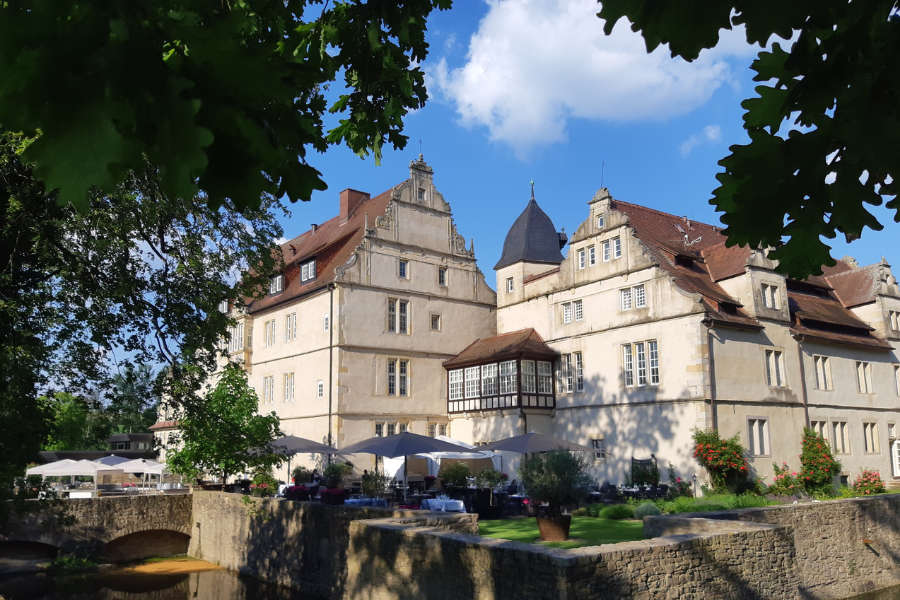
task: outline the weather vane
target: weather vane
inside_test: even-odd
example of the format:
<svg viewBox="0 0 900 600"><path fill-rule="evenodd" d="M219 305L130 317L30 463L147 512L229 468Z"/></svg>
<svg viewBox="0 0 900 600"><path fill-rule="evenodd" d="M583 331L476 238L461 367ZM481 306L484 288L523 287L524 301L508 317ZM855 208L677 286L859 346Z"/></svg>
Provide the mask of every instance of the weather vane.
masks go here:
<svg viewBox="0 0 900 600"><path fill-rule="evenodd" d="M534 180L532 180L530 181L531 189L531 198L533 201L534 197Z"/></svg>

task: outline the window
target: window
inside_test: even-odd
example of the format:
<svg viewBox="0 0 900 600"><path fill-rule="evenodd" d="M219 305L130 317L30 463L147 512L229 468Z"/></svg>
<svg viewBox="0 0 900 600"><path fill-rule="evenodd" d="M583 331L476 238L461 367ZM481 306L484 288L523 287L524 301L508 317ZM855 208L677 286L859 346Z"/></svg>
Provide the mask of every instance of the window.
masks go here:
<svg viewBox="0 0 900 600"><path fill-rule="evenodd" d="M514 281L512 277L508 277L507 279L506 277L506 292L508 293L512 293L514 289Z"/></svg>
<svg viewBox="0 0 900 600"><path fill-rule="evenodd" d="M274 401L274 376L265 376L263 379L263 402L270 403Z"/></svg>
<svg viewBox="0 0 900 600"><path fill-rule="evenodd" d="M511 360L499 363L500 383L500 394L504 395L517 393L517 368L516 361Z"/></svg>
<svg viewBox="0 0 900 600"><path fill-rule="evenodd" d="M552 364L548 361L537 361L537 390L539 394L553 394L552 369Z"/></svg>
<svg viewBox="0 0 900 600"><path fill-rule="evenodd" d="M658 385L660 380L659 367L658 344L655 339L623 345L623 378L626 386Z"/></svg>
<svg viewBox="0 0 900 600"><path fill-rule="evenodd" d="M522 380L522 393L536 393L536 381L535 362L532 360L521 360Z"/></svg>
<svg viewBox="0 0 900 600"><path fill-rule="evenodd" d="M330 331L330 319L328 314L324 314L326 315L323 315L323 331L328 332Z"/></svg>
<svg viewBox="0 0 900 600"><path fill-rule="evenodd" d="M822 356L814 356L814 362L816 377L816 388L820 390L833 390L833 385L829 358Z"/></svg>
<svg viewBox="0 0 900 600"><path fill-rule="evenodd" d="M425 196L426 192L425 188L418 188L417 191L417 199L419 203L424 203L425 201Z"/></svg>
<svg viewBox="0 0 900 600"><path fill-rule="evenodd" d="M642 308L646 307L646 297L645 288L643 284L626 288L620 290L620 301L621 311L629 310L633 308Z"/></svg>
<svg viewBox="0 0 900 600"><path fill-rule="evenodd" d="M620 290L620 302L622 311L632 309L632 292L631 288L627 288Z"/></svg>
<svg viewBox="0 0 900 600"><path fill-rule="evenodd" d="M899 397L900 395L900 365L896 365L893 367L895 382L895 388Z"/></svg>
<svg viewBox="0 0 900 600"><path fill-rule="evenodd" d="M409 378L408 374L409 366L409 361L401 359L388 359L387 366L387 395L408 396L408 384Z"/></svg>
<svg viewBox="0 0 900 600"><path fill-rule="evenodd" d="M900 312L896 311L889 311L889 315L890 329L896 331L900 331Z"/></svg>
<svg viewBox="0 0 900 600"><path fill-rule="evenodd" d="M397 424L395 423L388 423L387 426L387 435L390 436L396 435L396 428Z"/></svg>
<svg viewBox="0 0 900 600"><path fill-rule="evenodd" d="M463 369L455 369L450 371L448 375L449 379L449 400L461 400L463 397Z"/></svg>
<svg viewBox="0 0 900 600"><path fill-rule="evenodd" d="M824 440L828 440L829 439L827 422L823 421L811 421L810 425L812 430L820 437Z"/></svg>
<svg viewBox="0 0 900 600"><path fill-rule="evenodd" d="M434 331L440 331L441 327L441 317L439 314L435 314L431 313L431 329Z"/></svg>
<svg viewBox="0 0 900 600"><path fill-rule="evenodd" d="M398 264L398 276L401 278L408 279L408 261L404 259L399 259Z"/></svg>
<svg viewBox="0 0 900 600"><path fill-rule="evenodd" d="M778 387L785 386L783 355L783 351L773 350L765 350L766 370L766 378L769 386Z"/></svg>
<svg viewBox="0 0 900 600"><path fill-rule="evenodd" d="M893 423L888 423L888 436L889 440L895 440L897 436L896 435L896 425Z"/></svg>
<svg viewBox="0 0 900 600"><path fill-rule="evenodd" d="M840 454L851 454L849 436L849 430L846 421L832 421L832 448L835 453Z"/></svg>
<svg viewBox="0 0 900 600"><path fill-rule="evenodd" d="M291 313L285 316L285 331L284 338L285 342L289 342L294 340L297 336L297 313Z"/></svg>
<svg viewBox="0 0 900 600"><path fill-rule="evenodd" d="M316 263L315 259L304 262L301 265L301 282L306 282L312 280L316 278Z"/></svg>
<svg viewBox="0 0 900 600"><path fill-rule="evenodd" d="M613 257L616 259L622 257L622 249L620 237L617 236L612 239L613 253Z"/></svg>
<svg viewBox="0 0 900 600"><path fill-rule="evenodd" d="M603 461L608 458L608 453L606 447L604 438L596 438L591 440L591 444L594 450L595 455L594 456L595 460L599 461Z"/></svg>
<svg viewBox="0 0 900 600"><path fill-rule="evenodd" d="M374 435L377 437L383 437L384 435L384 423L377 422L379 423L375 423L375 431Z"/></svg>
<svg viewBox="0 0 900 600"><path fill-rule="evenodd" d="M274 346L276 342L276 321L273 319L265 322L265 339L264 337L265 346L268 347Z"/></svg>
<svg viewBox="0 0 900 600"><path fill-rule="evenodd" d="M880 448L877 423L867 422L863 422L864 444L864 451L868 454L880 454Z"/></svg>
<svg viewBox="0 0 900 600"><path fill-rule="evenodd" d="M492 396L497 394L497 363L493 363L489 364L481 365L481 392L482 396L487 397Z"/></svg>
<svg viewBox="0 0 900 600"><path fill-rule="evenodd" d="M605 219L603 214L598 214L596 217L596 225L597 229L602 229L605 225Z"/></svg>
<svg viewBox="0 0 900 600"><path fill-rule="evenodd" d="M563 322L567 324L572 322L573 320L578 321L583 320L583 300L576 300L571 302L566 302L562 304L563 315Z"/></svg>
<svg viewBox="0 0 900 600"><path fill-rule="evenodd" d="M465 398L467 399L479 397L480 370L479 366L467 367L464 372L465 380Z"/></svg>
<svg viewBox="0 0 900 600"><path fill-rule="evenodd" d="M602 250L602 261L607 262L611 259L611 254L610 241L605 239L601 244Z"/></svg>
<svg viewBox="0 0 900 600"><path fill-rule="evenodd" d="M283 374L283 400L286 402L293 401L294 397L294 372Z"/></svg>
<svg viewBox="0 0 900 600"><path fill-rule="evenodd" d="M408 431L409 424L406 422L402 422L398 423L398 428L400 433L403 433Z"/></svg>
<svg viewBox="0 0 900 600"><path fill-rule="evenodd" d="M749 447L749 451L752 456L766 456L770 454L769 447L769 439L768 420L763 418L748 418Z"/></svg>
<svg viewBox="0 0 900 600"><path fill-rule="evenodd" d="M565 384L565 392L576 392L583 391L584 387L583 382L583 361L581 352L575 352L570 354L564 354L561 356L562 378Z"/></svg>
<svg viewBox="0 0 900 600"><path fill-rule="evenodd" d="M283 291L284 287L284 278L283 274L278 274L270 278L269 285L269 294L277 294Z"/></svg>
<svg viewBox="0 0 900 600"><path fill-rule="evenodd" d="M408 325L409 319L409 301L390 298L388 300L388 331L403 334L409 334L409 329Z"/></svg>
<svg viewBox="0 0 900 600"><path fill-rule="evenodd" d="M228 351L231 353L239 351L244 348L244 325L243 321L235 325L228 328L229 337L228 346Z"/></svg>
<svg viewBox="0 0 900 600"><path fill-rule="evenodd" d="M858 382L858 392L866 394L873 393L871 373L871 364L863 361L856 361L857 376Z"/></svg>
<svg viewBox="0 0 900 600"><path fill-rule="evenodd" d="M763 302L764 306L771 309L778 309L778 290L777 286L766 284L762 284L761 287Z"/></svg>
<svg viewBox="0 0 900 600"><path fill-rule="evenodd" d="M438 284L441 286L447 286L447 277L448 271L447 267L438 267Z"/></svg>
<svg viewBox="0 0 900 600"><path fill-rule="evenodd" d="M449 435L449 428L448 424L444 423L442 423L438 425L438 431L439 435L444 436L446 436L445 437Z"/></svg>
<svg viewBox="0 0 900 600"><path fill-rule="evenodd" d="M596 250L594 244L587 247L588 253L588 262L590 266L594 266L596 263Z"/></svg>
<svg viewBox="0 0 900 600"><path fill-rule="evenodd" d="M222 313L228 313L229 311L229 304L228 300L223 300L219 303L218 307L218 310Z"/></svg>
<svg viewBox="0 0 900 600"><path fill-rule="evenodd" d="M646 298L645 289L643 284L634 286L633 291L635 308L642 308L646 307Z"/></svg>
<svg viewBox="0 0 900 600"><path fill-rule="evenodd" d="M431 422L430 421L427 425L427 430L426 428L427 434L428 436L433 438L436 437L437 433L437 423Z"/></svg>
<svg viewBox="0 0 900 600"><path fill-rule="evenodd" d="M584 248L577 250L578 266L578 270L583 270L586 265L586 252Z"/></svg>
<svg viewBox="0 0 900 600"><path fill-rule="evenodd" d="M324 396L324 382L320 380L317 382L316 389L316 394L317 398L323 398Z"/></svg>

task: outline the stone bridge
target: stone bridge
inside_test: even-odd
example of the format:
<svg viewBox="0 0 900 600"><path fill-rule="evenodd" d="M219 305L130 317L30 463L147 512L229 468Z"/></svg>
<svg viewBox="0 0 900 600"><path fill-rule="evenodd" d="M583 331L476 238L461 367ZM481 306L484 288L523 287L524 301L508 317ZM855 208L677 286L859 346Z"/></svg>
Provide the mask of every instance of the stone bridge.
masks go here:
<svg viewBox="0 0 900 600"><path fill-rule="evenodd" d="M188 494L59 500L50 504L42 505L34 504L36 509L12 514L8 524L0 533L0 545L14 547L19 544L44 545L48 550L89 554L111 560L124 561L142 558L186 553L191 533L192 498Z"/></svg>

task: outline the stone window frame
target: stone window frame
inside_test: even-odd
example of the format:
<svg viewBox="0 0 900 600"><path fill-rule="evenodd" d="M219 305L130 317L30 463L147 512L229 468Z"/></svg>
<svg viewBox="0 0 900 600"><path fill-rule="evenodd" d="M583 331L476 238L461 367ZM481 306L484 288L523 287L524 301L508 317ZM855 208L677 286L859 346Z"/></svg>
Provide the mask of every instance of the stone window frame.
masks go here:
<svg viewBox="0 0 900 600"><path fill-rule="evenodd" d="M587 260L586 249L587 248L583 247L578 249L576 253L577 255L577 270L584 270L587 265Z"/></svg>
<svg viewBox="0 0 900 600"><path fill-rule="evenodd" d="M866 395L874 394L872 374L872 365L871 361L855 360L855 367L857 382L857 389L858 393Z"/></svg>
<svg viewBox="0 0 900 600"><path fill-rule="evenodd" d="M507 277L506 280L506 293L512 293L514 290L514 278L512 277Z"/></svg>
<svg viewBox="0 0 900 600"><path fill-rule="evenodd" d="M748 438L748 451L751 456L755 458L764 458L772 456L771 430L769 424L770 420L768 416L751 415L746 417ZM757 433L761 434L759 439L755 438ZM758 428L760 423L762 423L762 427ZM762 450L762 452L757 452L757 450Z"/></svg>
<svg viewBox="0 0 900 600"><path fill-rule="evenodd" d="M766 385L771 388L777 388L781 389L789 387L785 367L784 347L767 346L762 348L763 369ZM770 353L774 354L770 365ZM773 382L773 374L777 376ZM775 368L774 373L772 368L774 365Z"/></svg>
<svg viewBox="0 0 900 600"><path fill-rule="evenodd" d="M881 446L879 437L880 433L879 431L878 422L874 421L862 421L863 443L864 454L871 455L881 455Z"/></svg>
<svg viewBox="0 0 900 600"><path fill-rule="evenodd" d="M831 357L823 355L813 355L813 369L815 380L815 389L819 391L834 391L834 384L831 367ZM822 377L820 381L820 364L822 365L821 372Z"/></svg>
<svg viewBox="0 0 900 600"><path fill-rule="evenodd" d="M409 260L405 258L398 258L398 265L397 274L400 279L410 280L410 269Z"/></svg>
<svg viewBox="0 0 900 600"><path fill-rule="evenodd" d="M439 332L442 328L442 318L440 313L430 313L430 319L431 331L435 331Z"/></svg>

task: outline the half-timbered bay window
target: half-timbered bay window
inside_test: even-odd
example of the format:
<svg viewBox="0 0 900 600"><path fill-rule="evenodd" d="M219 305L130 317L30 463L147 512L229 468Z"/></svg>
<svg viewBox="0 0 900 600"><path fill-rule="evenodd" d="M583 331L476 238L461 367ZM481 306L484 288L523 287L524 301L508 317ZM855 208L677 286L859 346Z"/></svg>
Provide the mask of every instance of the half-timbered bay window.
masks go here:
<svg viewBox="0 0 900 600"><path fill-rule="evenodd" d="M512 360L502 362L499 364L500 378L500 395L517 393L517 372L516 361Z"/></svg>
<svg viewBox="0 0 900 600"><path fill-rule="evenodd" d="M537 361L537 369L538 393L543 394L552 394L553 390L552 369L552 364L548 361Z"/></svg>
<svg viewBox="0 0 900 600"><path fill-rule="evenodd" d="M656 339L623 345L623 378L626 386L659 385L659 366L658 345Z"/></svg>
<svg viewBox="0 0 900 600"><path fill-rule="evenodd" d="M481 385L482 395L487 396L492 396L497 394L497 363L493 363L489 364L481 365L481 377L482 375Z"/></svg>
<svg viewBox="0 0 900 600"><path fill-rule="evenodd" d="M449 399L452 401L463 400L463 369L456 369L449 371Z"/></svg>
<svg viewBox="0 0 900 600"><path fill-rule="evenodd" d="M529 360L521 360L522 380L522 393L536 393L536 380L535 361Z"/></svg>
<svg viewBox="0 0 900 600"><path fill-rule="evenodd" d="M479 397L480 369L478 366L466 368L464 372L465 382L465 398L468 399Z"/></svg>

